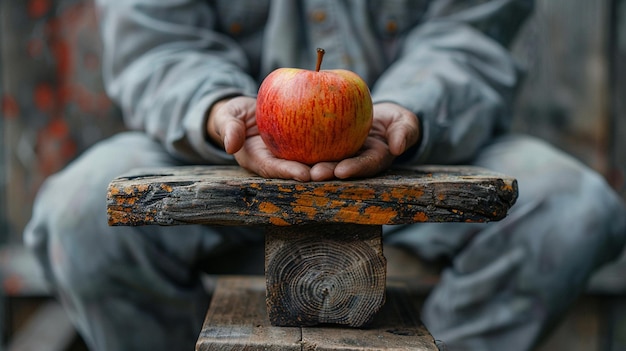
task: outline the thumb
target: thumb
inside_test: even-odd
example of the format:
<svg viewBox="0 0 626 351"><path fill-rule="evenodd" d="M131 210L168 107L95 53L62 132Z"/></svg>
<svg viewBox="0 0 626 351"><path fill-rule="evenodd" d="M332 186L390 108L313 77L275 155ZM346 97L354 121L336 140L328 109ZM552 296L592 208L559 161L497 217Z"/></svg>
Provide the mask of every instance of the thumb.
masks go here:
<svg viewBox="0 0 626 351"><path fill-rule="evenodd" d="M375 106L375 112L381 116L386 129L385 138L389 147L389 151L395 156L399 156L416 143L417 143L420 137L420 125L418 117L411 111L399 105L392 103L380 103Z"/></svg>
<svg viewBox="0 0 626 351"><path fill-rule="evenodd" d="M233 154L240 150L245 142L247 130L247 122L255 117L256 100L248 97L238 97L227 100L222 100L215 104L210 113L208 124L209 136L229 154Z"/></svg>

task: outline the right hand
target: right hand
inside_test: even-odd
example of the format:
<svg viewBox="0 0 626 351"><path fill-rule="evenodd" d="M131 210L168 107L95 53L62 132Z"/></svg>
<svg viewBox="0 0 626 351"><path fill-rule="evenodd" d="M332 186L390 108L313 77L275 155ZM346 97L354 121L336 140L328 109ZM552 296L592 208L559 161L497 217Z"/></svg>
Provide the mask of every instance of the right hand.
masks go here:
<svg viewBox="0 0 626 351"><path fill-rule="evenodd" d="M236 98L222 100L213 105L209 113L207 124L207 131L210 139L216 144L222 147L228 153L233 155L240 166L254 173L266 178L293 179L299 181L306 182L311 180L310 167L299 162L281 159L273 155L261 139L256 122L256 99L249 97L234 97Z"/></svg>

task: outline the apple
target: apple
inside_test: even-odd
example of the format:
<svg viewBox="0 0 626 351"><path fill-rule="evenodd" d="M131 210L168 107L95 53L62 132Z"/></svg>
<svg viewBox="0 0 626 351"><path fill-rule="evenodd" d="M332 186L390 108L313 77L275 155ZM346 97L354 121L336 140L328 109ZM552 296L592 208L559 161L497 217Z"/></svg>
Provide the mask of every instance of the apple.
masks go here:
<svg viewBox="0 0 626 351"><path fill-rule="evenodd" d="M363 145L371 128L373 116L373 105L369 89L364 80L355 73L348 70L339 69L331 70L320 70L324 53L324 49L317 49L317 62L315 71L295 68L279 68L271 72L262 82L259 89L257 99L256 121L260 135L269 150L279 158L296 161L309 165L324 161L339 161L356 154Z"/></svg>

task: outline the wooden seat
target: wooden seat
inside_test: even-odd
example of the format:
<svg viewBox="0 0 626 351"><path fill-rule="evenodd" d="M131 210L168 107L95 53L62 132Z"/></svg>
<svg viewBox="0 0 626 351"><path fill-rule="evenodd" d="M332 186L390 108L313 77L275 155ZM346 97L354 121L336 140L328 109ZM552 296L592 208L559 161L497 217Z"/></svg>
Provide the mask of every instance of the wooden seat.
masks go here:
<svg viewBox="0 0 626 351"><path fill-rule="evenodd" d="M300 339L290 336L281 341L297 348L309 344L304 338L312 325L342 325L356 328L343 330L337 335L359 334L354 340L366 337L365 328L376 324L386 305L393 307L400 295L390 288L386 279L386 263L382 243L382 226L426 222L478 222L495 221L504 218L517 197L517 182L513 178L474 167L425 166L407 169L396 169L368 179L303 183L287 180L261 178L235 166L203 166L136 170L111 182L107 196L109 225L140 225L151 224L170 225L193 224L228 225L253 225L265 227L265 303L252 295L259 290L259 281L233 280L225 281L212 302L212 309L233 308L242 301L221 292L240 289L239 294L262 306L250 309L250 320L236 322L249 328L255 323L264 326L258 315L266 315L270 326L285 327L280 333L300 335ZM200 341L214 346L224 340L220 330L233 327L223 324L219 313L210 310ZM434 345L429 334L414 329L412 336L427 335L430 345ZM406 323L395 315L399 328L404 328ZM267 336L279 330L270 328L261 333ZM414 337L411 343L420 343L424 338ZM413 323L409 328L422 328L419 323ZM412 311L412 318L417 318L417 311ZM245 342L256 334L250 332ZM320 340L329 338L328 332Z"/></svg>
<svg viewBox="0 0 626 351"><path fill-rule="evenodd" d="M265 283L263 277L229 277L218 277L217 285L196 347L196 351L255 350L279 351L298 350L399 350L437 351L438 349L432 336L419 320L419 305L406 283L398 280L390 280L387 285L387 293L388 301L367 327L359 328L341 328L328 325L312 327L280 327L272 326L267 315L265 300Z"/></svg>

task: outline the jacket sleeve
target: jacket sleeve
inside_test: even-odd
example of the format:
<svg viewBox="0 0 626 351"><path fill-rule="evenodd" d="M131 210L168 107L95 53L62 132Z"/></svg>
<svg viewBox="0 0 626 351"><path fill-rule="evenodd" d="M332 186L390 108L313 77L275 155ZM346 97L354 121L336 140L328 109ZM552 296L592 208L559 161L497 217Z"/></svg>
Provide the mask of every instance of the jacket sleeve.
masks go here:
<svg viewBox="0 0 626 351"><path fill-rule="evenodd" d="M206 137L206 112L213 103L225 97L239 95L255 95L257 87L255 81L247 74L248 64L245 54L232 39L213 30L216 25L215 13L206 1L186 0L97 0L104 49L103 72L107 92L122 109L126 125L131 129L141 130L162 143L173 156L189 162L231 163L233 158L211 144Z"/></svg>
<svg viewBox="0 0 626 351"><path fill-rule="evenodd" d="M422 133L420 142L414 150L410 150L401 158L401 162L416 163L436 163L449 164L469 161L485 143L495 135L507 129L510 123L511 114L510 110L517 87L521 79L521 72L507 49L526 16L532 11L533 1L521 0L466 1L462 0L438 0L432 2L427 12L425 21L407 33L400 45L399 56L371 89L374 102L388 101L397 103L415 112L420 118Z"/></svg>

